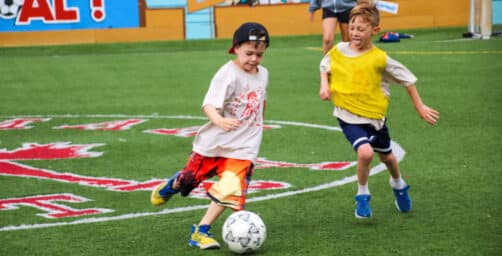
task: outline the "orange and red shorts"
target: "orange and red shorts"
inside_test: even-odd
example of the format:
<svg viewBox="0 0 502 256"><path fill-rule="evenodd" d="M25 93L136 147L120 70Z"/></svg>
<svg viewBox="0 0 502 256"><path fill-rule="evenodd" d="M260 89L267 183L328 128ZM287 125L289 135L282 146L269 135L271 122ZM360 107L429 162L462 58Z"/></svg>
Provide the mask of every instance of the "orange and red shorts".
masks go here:
<svg viewBox="0 0 502 256"><path fill-rule="evenodd" d="M180 185L180 192L182 196L188 196L193 189L199 186L200 183L215 176L219 177L218 181L206 187L207 194L212 200L221 205L237 210L243 210L251 176L253 172L253 165L252 161L220 157L208 157L192 152L188 160L186 165L178 177L178 181Z"/></svg>

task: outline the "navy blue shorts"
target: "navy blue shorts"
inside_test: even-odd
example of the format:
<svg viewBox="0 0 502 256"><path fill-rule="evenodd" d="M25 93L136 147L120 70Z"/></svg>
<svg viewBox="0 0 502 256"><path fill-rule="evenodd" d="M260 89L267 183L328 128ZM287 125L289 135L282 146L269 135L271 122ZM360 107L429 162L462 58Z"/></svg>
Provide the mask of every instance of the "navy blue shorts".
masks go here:
<svg viewBox="0 0 502 256"><path fill-rule="evenodd" d="M392 152L391 145L391 141L388 129L385 123L383 128L377 131L371 124L351 124L347 123L340 119L338 119L339 124L344 134L347 139L352 145L353 149L357 151L358 147L366 143L370 144L375 152L387 154Z"/></svg>
<svg viewBox="0 0 502 256"><path fill-rule="evenodd" d="M322 19L329 18L337 18L338 22L343 23L349 23L350 13L352 9L348 9L347 11L336 13L331 10L328 8L323 8L322 11Z"/></svg>

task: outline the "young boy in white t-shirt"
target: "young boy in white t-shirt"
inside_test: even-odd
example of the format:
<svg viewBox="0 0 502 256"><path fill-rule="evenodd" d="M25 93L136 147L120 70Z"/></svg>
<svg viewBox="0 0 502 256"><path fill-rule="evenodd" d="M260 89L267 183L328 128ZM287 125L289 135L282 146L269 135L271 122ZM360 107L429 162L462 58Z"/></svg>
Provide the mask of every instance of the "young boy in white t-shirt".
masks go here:
<svg viewBox="0 0 502 256"><path fill-rule="evenodd" d="M268 70L260 65L270 41L269 34L263 25L256 23L244 23L234 33L232 46L228 52L236 55L235 59L228 62L221 67L213 77L202 105L202 110L209 120L198 132L194 140L192 153L183 169L175 174L167 181L157 186L151 193L151 204L160 205L165 203L176 193L186 196L203 181L217 175L220 179L206 190L211 200L208 210L197 226L193 224L189 245L197 246L201 249L220 248L219 244L209 232L211 225L222 213L227 207L237 211L244 208L248 186L253 172L253 164L257 157L262 138L263 126L263 118L266 101L266 90L268 82Z"/></svg>

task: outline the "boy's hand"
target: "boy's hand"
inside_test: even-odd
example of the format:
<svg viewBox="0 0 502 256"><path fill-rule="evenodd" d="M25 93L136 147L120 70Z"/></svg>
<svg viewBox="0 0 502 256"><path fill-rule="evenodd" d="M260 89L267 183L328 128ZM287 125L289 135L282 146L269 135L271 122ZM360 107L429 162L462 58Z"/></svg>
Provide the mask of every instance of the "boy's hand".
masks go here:
<svg viewBox="0 0 502 256"><path fill-rule="evenodd" d="M228 132L231 131L235 130L240 127L241 123L242 122L236 119L235 119L220 117L222 118L215 118L215 120L213 120L213 123L217 126L223 129Z"/></svg>
<svg viewBox="0 0 502 256"><path fill-rule="evenodd" d="M228 132L228 131L232 131L235 130L240 127L241 123L242 122L237 119L223 117L215 107L211 105L207 105L203 107L203 111L212 123L217 126Z"/></svg>
<svg viewBox="0 0 502 256"><path fill-rule="evenodd" d="M439 112L436 110L431 108L424 104L423 103L420 97L415 85L411 85L406 87L408 93L410 97L411 98L416 110L422 119L423 119L428 123L432 125L433 125L438 121L439 117Z"/></svg>
<svg viewBox="0 0 502 256"><path fill-rule="evenodd" d="M422 119L423 119L428 123L432 125L433 125L438 121L439 117L439 112L436 110L429 107L425 105L420 106L422 107L417 108L417 110Z"/></svg>
<svg viewBox="0 0 502 256"><path fill-rule="evenodd" d="M319 97L320 95L321 100L330 100L331 96L331 90L328 88L326 88L324 87L322 85L319 93Z"/></svg>

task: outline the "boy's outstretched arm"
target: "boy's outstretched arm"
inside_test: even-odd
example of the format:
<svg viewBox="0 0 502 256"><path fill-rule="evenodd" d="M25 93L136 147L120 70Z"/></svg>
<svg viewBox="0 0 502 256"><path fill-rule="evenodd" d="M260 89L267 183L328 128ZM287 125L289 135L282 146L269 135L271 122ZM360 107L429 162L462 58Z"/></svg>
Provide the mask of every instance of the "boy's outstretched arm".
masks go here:
<svg viewBox="0 0 502 256"><path fill-rule="evenodd" d="M423 103L417 89L415 85L411 85L406 87L408 93L414 105L416 110L422 119L423 119L428 123L432 125L433 125L438 121L439 117L439 113L438 111L427 106Z"/></svg>
<svg viewBox="0 0 502 256"><path fill-rule="evenodd" d="M206 105L203 107L203 111L210 121L217 126L225 130L226 131L231 131L236 129L241 126L241 122L239 120L230 118L226 118L222 116L221 115L215 107L211 105Z"/></svg>
<svg viewBox="0 0 502 256"><path fill-rule="evenodd" d="M319 95L322 100L329 100L331 97L331 90L329 84L329 73L323 72L322 71L320 77L321 75L320 90Z"/></svg>

